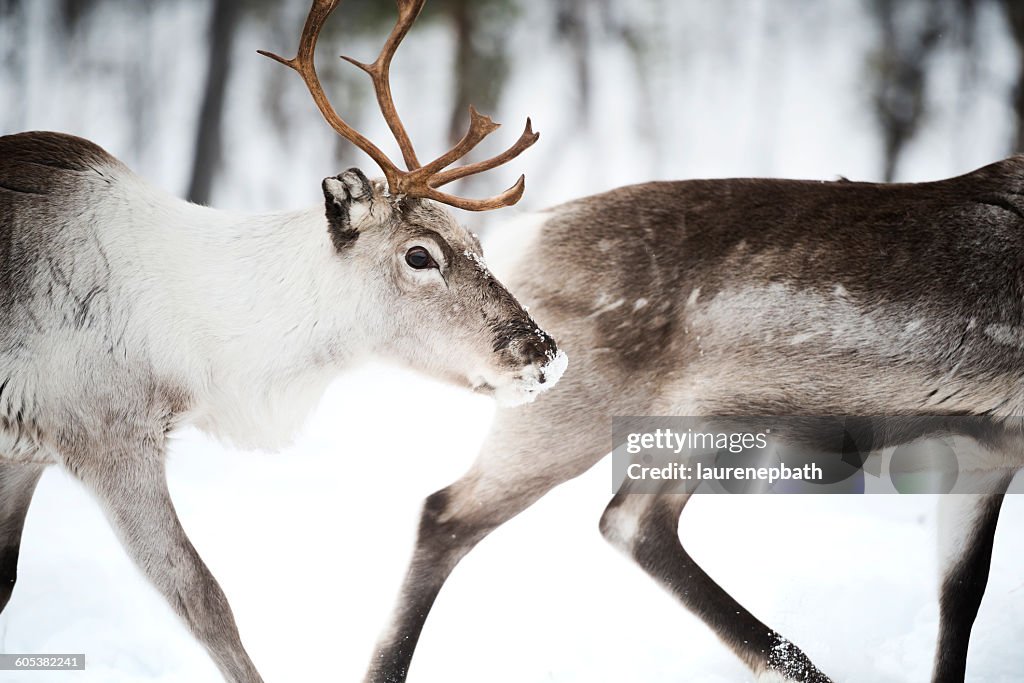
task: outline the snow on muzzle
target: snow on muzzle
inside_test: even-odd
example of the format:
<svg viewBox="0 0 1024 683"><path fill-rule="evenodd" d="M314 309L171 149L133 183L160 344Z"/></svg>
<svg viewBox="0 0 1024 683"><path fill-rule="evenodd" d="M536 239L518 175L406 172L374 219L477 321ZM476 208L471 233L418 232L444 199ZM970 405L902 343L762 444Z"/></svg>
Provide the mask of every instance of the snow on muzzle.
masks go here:
<svg viewBox="0 0 1024 683"><path fill-rule="evenodd" d="M522 319L513 319L494 326L494 351L502 356L511 377L503 382L493 383L494 397L501 405L510 406L531 402L541 393L550 389L558 382L568 365L568 358L564 351L559 350L553 338L544 331L527 315Z"/></svg>

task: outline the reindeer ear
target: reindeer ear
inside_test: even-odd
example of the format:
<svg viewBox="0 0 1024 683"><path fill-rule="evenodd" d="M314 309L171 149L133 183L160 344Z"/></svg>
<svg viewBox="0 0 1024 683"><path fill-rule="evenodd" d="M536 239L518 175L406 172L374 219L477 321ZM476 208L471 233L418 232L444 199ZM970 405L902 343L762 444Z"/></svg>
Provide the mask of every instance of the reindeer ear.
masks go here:
<svg viewBox="0 0 1024 683"><path fill-rule="evenodd" d="M325 207L329 231L336 248L341 251L350 246L358 238L359 232L355 226L369 209L369 204L372 198L372 186L366 176L358 168L352 168L337 176L325 178L321 184L325 199Z"/></svg>

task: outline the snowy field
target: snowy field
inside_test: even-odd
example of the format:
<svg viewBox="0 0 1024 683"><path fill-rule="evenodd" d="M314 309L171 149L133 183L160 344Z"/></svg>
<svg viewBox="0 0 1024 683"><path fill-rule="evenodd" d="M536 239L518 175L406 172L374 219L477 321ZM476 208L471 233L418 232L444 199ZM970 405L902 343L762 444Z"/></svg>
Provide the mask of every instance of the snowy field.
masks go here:
<svg viewBox="0 0 1024 683"><path fill-rule="evenodd" d="M490 401L378 365L352 373L336 383L293 450L275 455L229 451L193 432L176 439L170 461L171 490L186 529L229 596L250 654L269 683L292 681L358 681L394 597L413 540L419 500L456 477L470 463L492 417ZM712 633L601 539L596 522L610 493L611 465L607 459L586 475L565 485L488 538L456 569L429 619L410 676L411 683L692 681L720 683L752 679ZM936 627L935 499L930 496L701 496L688 507L680 528L697 560L754 613L801 645L834 680L887 683L927 681ZM0 674L3 682L217 682L216 668L127 559L94 503L70 477L54 469L43 477L27 521L19 584L0 622L0 650L7 652L85 652L86 672ZM1001 519L990 585L973 636L968 680L989 683L1020 681L1024 663L1024 497L1009 496Z"/></svg>

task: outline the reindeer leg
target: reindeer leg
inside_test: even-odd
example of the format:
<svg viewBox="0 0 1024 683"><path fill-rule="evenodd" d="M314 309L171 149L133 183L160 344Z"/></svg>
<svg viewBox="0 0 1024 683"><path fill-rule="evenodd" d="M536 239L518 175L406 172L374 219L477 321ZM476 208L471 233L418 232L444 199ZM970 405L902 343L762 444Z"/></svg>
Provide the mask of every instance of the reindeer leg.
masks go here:
<svg viewBox="0 0 1024 683"><path fill-rule="evenodd" d="M829 683L829 679L817 669L800 649L761 622L736 601L694 562L681 543L678 531L679 517L690 496L685 494L628 493L628 480L605 509L600 524L601 532L610 543L628 555L646 572L665 587L691 611L703 620L757 674L760 681L814 683Z"/></svg>
<svg viewBox="0 0 1024 683"><path fill-rule="evenodd" d="M189 540L177 517L166 483L163 449L150 443L133 452L121 447L66 463L68 469L84 483L98 499L128 554L207 650L226 680L232 683L262 683L261 678L242 645L229 604L223 592Z"/></svg>
<svg viewBox="0 0 1024 683"><path fill-rule="evenodd" d="M414 552L388 627L378 642L364 681L368 683L400 683L406 680L414 649L429 612L443 584L462 557L493 530L531 505L556 485L581 474L611 450L610 434L597 402L588 402L580 387L567 377L549 394L531 405L500 411L476 462L460 480L428 497L424 505Z"/></svg>
<svg viewBox="0 0 1024 683"><path fill-rule="evenodd" d="M17 568L23 527L33 493L44 468L36 465L0 463L0 613L4 610L11 597L17 576Z"/></svg>
<svg viewBox="0 0 1024 683"><path fill-rule="evenodd" d="M946 550L943 554L941 571L942 581L940 591L940 627L932 678L932 683L954 683L964 681L970 634L987 585L995 532L1003 497L1012 479L1011 474L996 477L991 482L991 494L976 494L946 495L940 499L939 532L940 543Z"/></svg>

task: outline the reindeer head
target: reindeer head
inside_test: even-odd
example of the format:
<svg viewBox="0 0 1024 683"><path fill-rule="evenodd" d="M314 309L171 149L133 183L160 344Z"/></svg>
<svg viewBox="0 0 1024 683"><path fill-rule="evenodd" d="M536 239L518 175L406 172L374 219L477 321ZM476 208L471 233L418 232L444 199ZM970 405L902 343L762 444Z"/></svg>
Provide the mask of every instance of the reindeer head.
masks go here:
<svg viewBox="0 0 1024 683"><path fill-rule="evenodd" d="M395 199L383 180L371 181L356 168L323 181L329 230L336 249L363 284L366 304L361 317L367 340L380 353L446 380L494 395L503 405L531 401L538 393L554 385L566 367L565 355L485 266L479 240L457 222L448 210L433 201L416 198Z"/></svg>
<svg viewBox="0 0 1024 683"><path fill-rule="evenodd" d="M527 402L557 381L567 365L565 354L557 350L554 340L539 328L513 296L487 271L478 239L461 226L441 204L478 212L518 203L526 184L523 176L505 192L487 199L468 199L440 192L437 188L458 179L492 169L518 156L538 139L528 118L522 135L509 149L489 159L449 169L499 126L470 106L470 130L452 149L427 164L420 164L393 102L388 74L394 53L421 10L425 0L398 0L399 17L377 59L368 65L343 56L371 76L381 110L401 150L407 170L402 170L375 145L345 122L328 102L315 71L314 54L319 31L340 0L314 0L304 27L296 57L289 60L268 52L259 52L295 70L301 76L324 118L337 132L368 154L382 168L384 180L372 182L357 168L323 181L328 227L339 256L361 271L373 313L365 316L367 335L377 350L444 379L494 394L504 404Z"/></svg>

